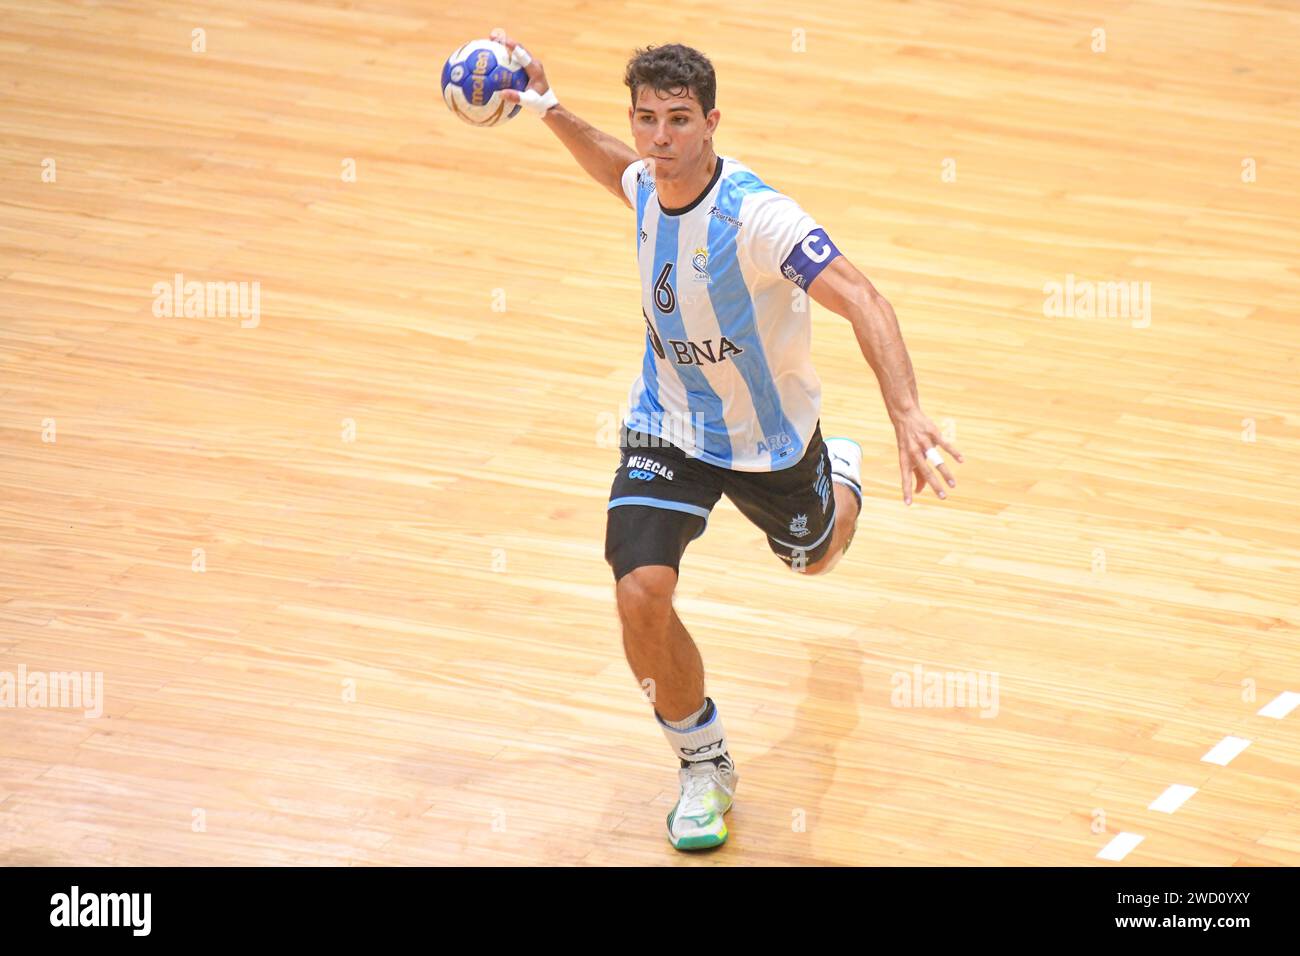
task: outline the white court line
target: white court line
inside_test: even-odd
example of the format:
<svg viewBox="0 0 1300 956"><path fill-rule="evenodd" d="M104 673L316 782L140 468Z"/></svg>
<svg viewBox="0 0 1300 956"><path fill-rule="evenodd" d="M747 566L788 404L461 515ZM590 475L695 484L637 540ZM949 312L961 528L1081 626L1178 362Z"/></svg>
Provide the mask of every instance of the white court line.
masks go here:
<svg viewBox="0 0 1300 956"><path fill-rule="evenodd" d="M1224 766L1251 745L1249 739L1229 735L1225 737L1201 758L1202 762L1208 762ZM1172 814L1197 792L1198 788L1179 784L1169 786L1147 809ZM1121 861L1144 840L1144 836L1128 832L1120 832L1097 854L1097 858L1114 861ZM1279 719L1284 718L1300 705L1300 692L1284 691L1257 712L1257 716L1263 716Z"/></svg>
<svg viewBox="0 0 1300 956"><path fill-rule="evenodd" d="M1097 854L1097 858L1114 861L1120 861L1140 843L1144 840L1144 836L1128 832L1120 832Z"/></svg>
<svg viewBox="0 0 1300 956"><path fill-rule="evenodd" d="M1198 788L1185 785L1176 784L1170 786L1154 801L1149 805L1147 809L1171 814L1176 810L1193 795L1197 792Z"/></svg>
<svg viewBox="0 0 1300 956"><path fill-rule="evenodd" d="M1225 737L1200 759L1203 761L1225 766L1251 744L1250 740L1229 735Z"/></svg>
<svg viewBox="0 0 1300 956"><path fill-rule="evenodd" d="M1257 711L1257 715L1280 719L1285 717L1300 704L1300 693L1286 690L1264 707Z"/></svg>

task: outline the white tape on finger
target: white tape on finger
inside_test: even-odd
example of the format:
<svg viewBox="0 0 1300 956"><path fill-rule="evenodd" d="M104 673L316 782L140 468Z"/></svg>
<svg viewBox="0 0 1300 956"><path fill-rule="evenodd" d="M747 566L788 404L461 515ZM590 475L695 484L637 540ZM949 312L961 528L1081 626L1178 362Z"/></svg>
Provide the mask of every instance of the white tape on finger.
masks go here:
<svg viewBox="0 0 1300 956"><path fill-rule="evenodd" d="M519 93L521 106L522 105L540 116L545 114L547 110L559 103L554 91L549 88L545 94L539 94L533 90L525 90Z"/></svg>
<svg viewBox="0 0 1300 956"><path fill-rule="evenodd" d="M525 67L531 64L532 60L531 56L522 45L515 45L512 55L512 59L521 67Z"/></svg>

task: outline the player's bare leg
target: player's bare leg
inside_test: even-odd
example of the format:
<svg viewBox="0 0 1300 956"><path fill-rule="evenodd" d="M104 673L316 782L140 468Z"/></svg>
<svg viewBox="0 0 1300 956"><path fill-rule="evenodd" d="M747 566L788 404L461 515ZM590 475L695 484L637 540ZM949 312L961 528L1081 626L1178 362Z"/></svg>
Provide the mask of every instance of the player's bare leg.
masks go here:
<svg viewBox="0 0 1300 956"><path fill-rule="evenodd" d="M836 521L831 536L831 543L826 553L816 562L807 564L802 573L815 575L829 572L843 555L851 542L855 533L860 509L859 498L846 486L835 482L833 488L836 510Z"/></svg>
<svg viewBox="0 0 1300 956"><path fill-rule="evenodd" d="M730 757L716 705L704 695L704 672L700 652L670 603L678 576L670 566L652 565L637 568L617 580L616 592L625 652L635 678L651 695L657 719L681 764L679 771L680 794L678 802L666 820L672 846L684 850L719 846L729 835L723 816L731 807L738 777Z"/></svg>
<svg viewBox="0 0 1300 956"><path fill-rule="evenodd" d="M832 470L833 490L836 509L834 527L831 534L831 542L825 554L818 561L806 564L797 560L791 565L792 569L807 574L822 574L831 570L843 555L852 541L861 507L861 448L851 439L836 437L825 439Z"/></svg>
<svg viewBox="0 0 1300 956"><path fill-rule="evenodd" d="M672 607L672 597L678 575L671 567L659 565L638 567L622 577L616 584L618 610L622 625L625 655L637 681L648 694L660 716L667 721L680 721L704 706L704 676L702 659L696 646Z"/></svg>

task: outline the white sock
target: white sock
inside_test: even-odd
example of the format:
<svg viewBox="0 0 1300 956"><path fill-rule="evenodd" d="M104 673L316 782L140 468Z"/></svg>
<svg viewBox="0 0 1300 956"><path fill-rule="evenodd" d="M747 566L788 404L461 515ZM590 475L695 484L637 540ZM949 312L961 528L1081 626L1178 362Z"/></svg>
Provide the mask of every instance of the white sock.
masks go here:
<svg viewBox="0 0 1300 956"><path fill-rule="evenodd" d="M705 705L700 711L680 721L667 722L655 711L656 718L664 732L670 746L679 759L692 763L714 759L727 753L727 741L717 708L710 698L706 698ZM693 723L710 711L712 712L705 723L697 725ZM686 727L674 726L687 723Z"/></svg>
<svg viewBox="0 0 1300 956"><path fill-rule="evenodd" d="M702 717L709 708L709 701L707 696L704 703L696 712L680 720L669 721L665 720L662 722L675 729L682 730L687 730L695 726L700 717Z"/></svg>

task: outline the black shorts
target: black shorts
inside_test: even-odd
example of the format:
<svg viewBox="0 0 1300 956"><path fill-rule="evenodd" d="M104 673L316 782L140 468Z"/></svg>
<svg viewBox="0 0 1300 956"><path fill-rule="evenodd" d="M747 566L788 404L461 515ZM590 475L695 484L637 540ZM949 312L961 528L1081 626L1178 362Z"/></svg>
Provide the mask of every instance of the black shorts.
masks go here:
<svg viewBox="0 0 1300 956"><path fill-rule="evenodd" d="M771 550L797 571L821 559L829 548L836 514L829 456L818 424L803 458L791 467L771 472L742 472L716 466L692 457L663 439L623 427L620 431L620 462L611 489L607 512L605 556L617 580L640 565L667 565L677 570L688 543L703 534L711 510L723 493L766 535Z"/></svg>

